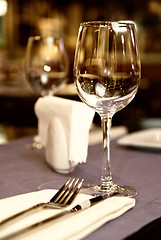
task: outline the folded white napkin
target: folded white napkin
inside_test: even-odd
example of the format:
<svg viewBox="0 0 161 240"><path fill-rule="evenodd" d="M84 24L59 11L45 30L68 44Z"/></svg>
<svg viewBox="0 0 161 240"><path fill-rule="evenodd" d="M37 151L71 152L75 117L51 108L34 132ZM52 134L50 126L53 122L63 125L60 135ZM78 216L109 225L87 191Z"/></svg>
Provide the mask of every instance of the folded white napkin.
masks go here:
<svg viewBox="0 0 161 240"><path fill-rule="evenodd" d="M120 216L124 213L130 209L135 206L135 199L130 198L126 197L113 197L105 200L87 209L64 216L55 221L39 227L24 234L19 237L16 237L16 240L21 239L25 240L29 239L35 240L39 239L44 240L48 239L49 240L65 240L69 239L71 240L80 239L88 235L92 232L100 227L107 222ZM9 216L17 212L33 205L40 202L47 201L55 194L56 190L42 190L42 191L19 195L5 199L0 200L0 221ZM27 218L18 222L15 222L10 226L0 231L0 238L6 235L23 227L28 226L38 220L43 219L49 216L52 216L63 210L45 209L47 210L42 210L35 214L31 215ZM74 202L71 207L87 199L92 197L84 194L79 194Z"/></svg>
<svg viewBox="0 0 161 240"><path fill-rule="evenodd" d="M38 132L42 145L46 147L46 152L47 160L52 166L53 164L52 159L60 161L56 163L60 167L60 163L64 161L64 164L68 164L68 160L72 162L77 163L85 162L86 160L88 148L88 142L89 132L94 115L94 111L81 102L50 96L46 96L38 99L35 105L35 113L38 119Z"/></svg>

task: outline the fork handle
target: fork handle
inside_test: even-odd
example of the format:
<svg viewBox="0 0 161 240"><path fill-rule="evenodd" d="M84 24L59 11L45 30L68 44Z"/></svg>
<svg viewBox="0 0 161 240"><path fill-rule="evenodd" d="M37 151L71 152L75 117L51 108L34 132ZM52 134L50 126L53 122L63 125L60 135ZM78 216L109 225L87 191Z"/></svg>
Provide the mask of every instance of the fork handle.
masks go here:
<svg viewBox="0 0 161 240"><path fill-rule="evenodd" d="M30 230L32 230L38 227L39 226L40 226L51 221L63 216L69 213L72 213L72 210L65 210L61 212L44 220L37 222L36 223L24 228L14 232L1 238L0 239L1 240L8 240L13 238L14 237L20 236L19 235L24 233Z"/></svg>
<svg viewBox="0 0 161 240"><path fill-rule="evenodd" d="M19 217L20 217L25 214L27 213L31 213L30 212L38 209L44 206L45 205L47 204L45 203L41 203L37 204L20 212L17 213L7 218L0 222L0 227L1 227L6 224L13 220L14 220Z"/></svg>
<svg viewBox="0 0 161 240"><path fill-rule="evenodd" d="M107 196L97 196L95 197L84 201L70 209L65 210L55 215L35 223L31 225L20 230L14 232L9 235L8 235L4 237L0 238L0 240L8 240L18 236L30 230L32 230L36 228L45 224L45 223L49 223L49 222L57 219L58 218L70 213L76 212L82 210L84 210L98 203L104 199L105 199L109 196L105 195Z"/></svg>
<svg viewBox="0 0 161 240"><path fill-rule="evenodd" d="M90 201L91 200L86 200L80 204L75 206L76 207L70 208L72 209L65 210L53 216L47 218L43 220L37 222L31 225L19 230L12 233L1 238L0 239L1 240L8 240L18 236L30 230L32 230L36 228L45 224L45 223L49 223L51 221L58 219L58 218L63 216L67 214L82 210L83 210L93 205ZM34 206L31 208L29 210L35 209L35 207L39 205L38 203L36 206ZM39 206L42 207L47 204L44 204L43 203ZM24 211L23 212L28 212L28 209ZM12 218L15 216L11 217ZM20 212L19 214L21 214Z"/></svg>

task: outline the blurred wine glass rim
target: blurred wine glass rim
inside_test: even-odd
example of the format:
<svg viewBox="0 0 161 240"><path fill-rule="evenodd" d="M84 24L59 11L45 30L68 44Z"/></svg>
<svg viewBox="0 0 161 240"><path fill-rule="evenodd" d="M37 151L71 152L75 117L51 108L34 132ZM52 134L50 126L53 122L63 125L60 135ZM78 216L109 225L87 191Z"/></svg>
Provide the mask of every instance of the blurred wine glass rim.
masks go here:
<svg viewBox="0 0 161 240"><path fill-rule="evenodd" d="M34 35L36 36L31 36L28 38L28 42L35 42L33 41L39 42L39 41L43 43L44 41L44 43L46 42L51 45L55 43L56 43L60 44L61 48L64 48L64 41L63 37L59 36L46 36Z"/></svg>
<svg viewBox="0 0 161 240"><path fill-rule="evenodd" d="M84 26L82 27L89 26L95 26L104 27L123 26L134 25L136 28L136 23L134 21L128 20L121 20L119 21L89 21L80 23L80 26Z"/></svg>

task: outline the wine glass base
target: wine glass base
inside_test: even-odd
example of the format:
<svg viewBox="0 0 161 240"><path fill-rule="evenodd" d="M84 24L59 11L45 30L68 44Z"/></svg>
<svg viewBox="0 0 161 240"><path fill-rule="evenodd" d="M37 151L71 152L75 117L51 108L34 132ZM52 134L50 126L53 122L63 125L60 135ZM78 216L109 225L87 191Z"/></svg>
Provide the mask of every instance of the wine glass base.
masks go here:
<svg viewBox="0 0 161 240"><path fill-rule="evenodd" d="M134 197L138 194L136 190L132 187L128 186L120 186L116 184L113 184L107 189L102 190L100 187L100 185L96 185L84 184L81 188L80 193L96 196L99 195L108 195L109 197L112 196L116 195L117 196L123 196ZM50 189L60 189L60 188L64 183L67 180L63 179L57 179L59 180L51 181L47 182L40 185L38 187L39 190Z"/></svg>
<svg viewBox="0 0 161 240"><path fill-rule="evenodd" d="M33 142L28 144L27 143L27 148L30 149L34 149L39 150L43 149L43 146L41 142L40 143L40 139L39 135L35 135L33 138Z"/></svg>
<svg viewBox="0 0 161 240"><path fill-rule="evenodd" d="M88 194L91 195L95 196L100 195L109 195L109 197L115 195L123 196L134 197L138 194L136 190L132 187L128 186L121 186L114 184L109 187L111 188L105 189L101 189L100 185L91 185L85 184L87 185L83 185L80 191L80 193Z"/></svg>
<svg viewBox="0 0 161 240"><path fill-rule="evenodd" d="M43 147L41 143L37 142L34 142L29 144L28 143L27 148L32 149L40 150L44 148Z"/></svg>

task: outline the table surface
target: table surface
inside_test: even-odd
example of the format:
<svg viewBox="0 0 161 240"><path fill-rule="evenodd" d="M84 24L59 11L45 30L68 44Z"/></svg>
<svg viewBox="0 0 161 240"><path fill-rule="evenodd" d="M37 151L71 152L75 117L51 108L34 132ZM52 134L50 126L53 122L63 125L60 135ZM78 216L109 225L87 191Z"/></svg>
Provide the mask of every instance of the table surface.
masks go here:
<svg viewBox="0 0 161 240"><path fill-rule="evenodd" d="M124 185L130 185L137 189L139 194L136 197L136 206L131 210L122 216L106 224L102 227L85 238L87 240L103 239L115 240L124 239L137 231L141 228L155 219L161 216L161 151L156 152L152 151L126 148L117 145L117 141L111 141L111 161L113 177L114 182ZM37 190L40 185L52 181L64 181L69 177L76 177L85 178L85 183L99 183L101 172L101 157L102 145L100 144L89 146L87 162L86 164L79 164L72 173L64 175L53 171L49 166L45 160L45 155L43 150L32 150L26 146L32 142L32 137L28 137L9 142L8 144L0 145L0 199Z"/></svg>

